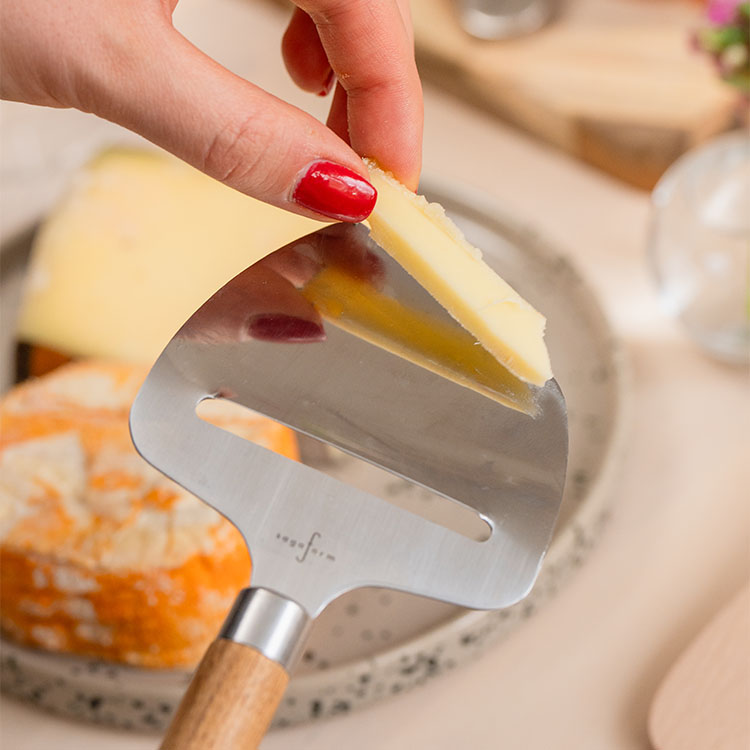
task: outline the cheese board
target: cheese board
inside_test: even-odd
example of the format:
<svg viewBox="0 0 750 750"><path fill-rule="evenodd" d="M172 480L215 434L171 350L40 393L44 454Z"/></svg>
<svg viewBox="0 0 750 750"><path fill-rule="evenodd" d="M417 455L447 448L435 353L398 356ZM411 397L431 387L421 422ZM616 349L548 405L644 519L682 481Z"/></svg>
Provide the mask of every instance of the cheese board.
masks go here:
<svg viewBox="0 0 750 750"><path fill-rule="evenodd" d="M738 108L738 95L718 79L709 62L691 48L691 37L704 22L699 2L644 3L632 0L580 0L562 5L552 22L535 33L495 42L474 39L461 29L453 0L412 0L417 59L423 79L437 85L579 159L639 188L652 188L669 165L686 150L731 127Z"/></svg>
<svg viewBox="0 0 750 750"><path fill-rule="evenodd" d="M384 589L363 589L340 597L320 616L276 716L276 726L345 713L412 688L475 658L538 611L585 561L610 511L608 499L626 427L627 369L621 349L593 293L574 265L530 229L518 225L480 195L427 179L423 192L443 205L471 242L484 250L486 260L549 318L548 341L557 377L568 401L570 430L570 469L559 522L538 582L527 600L499 612L477 612ZM145 670L112 663L27 649L3 640L0 659L3 689L48 710L93 722L135 730L165 729L191 677L187 670ZM400 504L434 504L434 497L422 496L418 488L332 452L309 460L328 462L327 472ZM6 353L12 350L13 314L31 233L3 248L3 297L9 313L4 315L3 346Z"/></svg>

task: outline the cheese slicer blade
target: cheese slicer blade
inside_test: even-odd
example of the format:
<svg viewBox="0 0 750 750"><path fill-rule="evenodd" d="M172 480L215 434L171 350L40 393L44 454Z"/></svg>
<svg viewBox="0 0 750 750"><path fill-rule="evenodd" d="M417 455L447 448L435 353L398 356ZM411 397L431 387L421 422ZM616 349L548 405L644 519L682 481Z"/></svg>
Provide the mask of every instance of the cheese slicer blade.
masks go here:
<svg viewBox="0 0 750 750"><path fill-rule="evenodd" d="M241 591L219 636L205 654L161 747L169 750L253 748L259 743L279 702L312 620L337 596L361 586L387 587L478 609L504 608L522 599L531 589L548 546L562 498L568 451L566 407L562 393L553 379L540 388L521 383L499 364L372 240L363 225L334 224L293 242L245 270L216 292L176 333L150 371L132 407L129 426L136 449L151 464L227 517L244 536L253 560L252 587ZM216 398L231 400L475 511L489 527L489 538L480 542L207 423L195 413L202 401Z"/></svg>

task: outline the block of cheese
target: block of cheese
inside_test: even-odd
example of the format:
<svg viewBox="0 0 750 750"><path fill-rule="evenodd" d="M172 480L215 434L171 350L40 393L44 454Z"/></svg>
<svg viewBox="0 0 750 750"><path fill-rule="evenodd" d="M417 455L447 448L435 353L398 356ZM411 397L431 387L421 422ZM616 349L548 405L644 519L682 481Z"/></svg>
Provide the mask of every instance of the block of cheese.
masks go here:
<svg viewBox="0 0 750 750"><path fill-rule="evenodd" d="M273 250L323 225L316 221L298 216L240 194L165 153L143 149L111 149L100 154L78 175L67 194L42 225L35 240L17 333L22 340L70 355L113 358L150 363L156 358L175 332L200 304L237 273Z"/></svg>
<svg viewBox="0 0 750 750"><path fill-rule="evenodd" d="M548 352L544 340L545 318L527 302L482 259L480 251L469 244L458 228L446 215L441 206L411 192L368 159L371 181L378 193L376 205L368 220L373 239L388 252L462 325L495 357L516 376L534 385L543 385L552 375Z"/></svg>
<svg viewBox="0 0 750 750"><path fill-rule="evenodd" d="M534 415L537 409L532 388L516 377L485 349L477 344L476 339L465 329L444 319L438 319L420 310L412 309L401 302L376 289L368 279L356 277L342 269L328 267L317 274L302 287L302 292L323 316L335 325L438 374L517 410Z"/></svg>
<svg viewBox="0 0 750 750"><path fill-rule="evenodd" d="M0 628L5 636L23 644L58 652L68 652L146 667L193 666L217 632L238 590L248 584L251 566L246 547L238 531L219 514L148 465L133 449L128 432L128 410L146 371L138 366L95 362L64 365L52 373L17 386L0 400ZM208 401L203 418L291 458L297 458L296 439L289 429L226 401Z"/></svg>

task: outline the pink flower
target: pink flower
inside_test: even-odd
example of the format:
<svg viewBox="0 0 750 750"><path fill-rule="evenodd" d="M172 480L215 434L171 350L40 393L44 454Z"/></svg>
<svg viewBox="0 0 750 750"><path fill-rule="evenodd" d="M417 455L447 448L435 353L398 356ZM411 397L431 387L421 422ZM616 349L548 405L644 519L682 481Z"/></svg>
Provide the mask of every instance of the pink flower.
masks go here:
<svg viewBox="0 0 750 750"><path fill-rule="evenodd" d="M731 23L734 19L738 5L743 1L741 0L709 0L707 11L707 17L712 24L719 26Z"/></svg>

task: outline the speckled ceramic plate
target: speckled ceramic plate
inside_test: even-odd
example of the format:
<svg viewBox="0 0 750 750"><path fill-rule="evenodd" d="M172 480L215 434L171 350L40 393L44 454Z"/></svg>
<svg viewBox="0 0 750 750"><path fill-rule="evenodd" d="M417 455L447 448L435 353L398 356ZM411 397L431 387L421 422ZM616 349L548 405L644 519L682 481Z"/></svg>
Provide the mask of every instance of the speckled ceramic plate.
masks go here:
<svg viewBox="0 0 750 750"><path fill-rule="evenodd" d="M518 605L499 612L471 612L449 605L387 590L365 589L349 593L332 604L318 619L303 658L293 677L274 721L277 726L350 711L389 695L396 694L451 670L484 650L541 608L586 557L607 515L610 484L621 442L626 379L620 349L593 293L570 262L529 230L516 225L482 198L431 183L426 192L439 201L502 275L549 318L547 338L557 378L569 406L570 454L568 478L558 528L532 595ZM50 710L83 719L133 729L164 729L190 678L182 671L151 671L30 650L5 642L0 657L3 689ZM328 452L318 456L328 471L399 503L428 509L433 519L451 511L414 486L383 473L361 475L366 469L352 459ZM3 282L6 325L9 319L29 237L4 250ZM6 329L2 347L9 353L9 334Z"/></svg>

